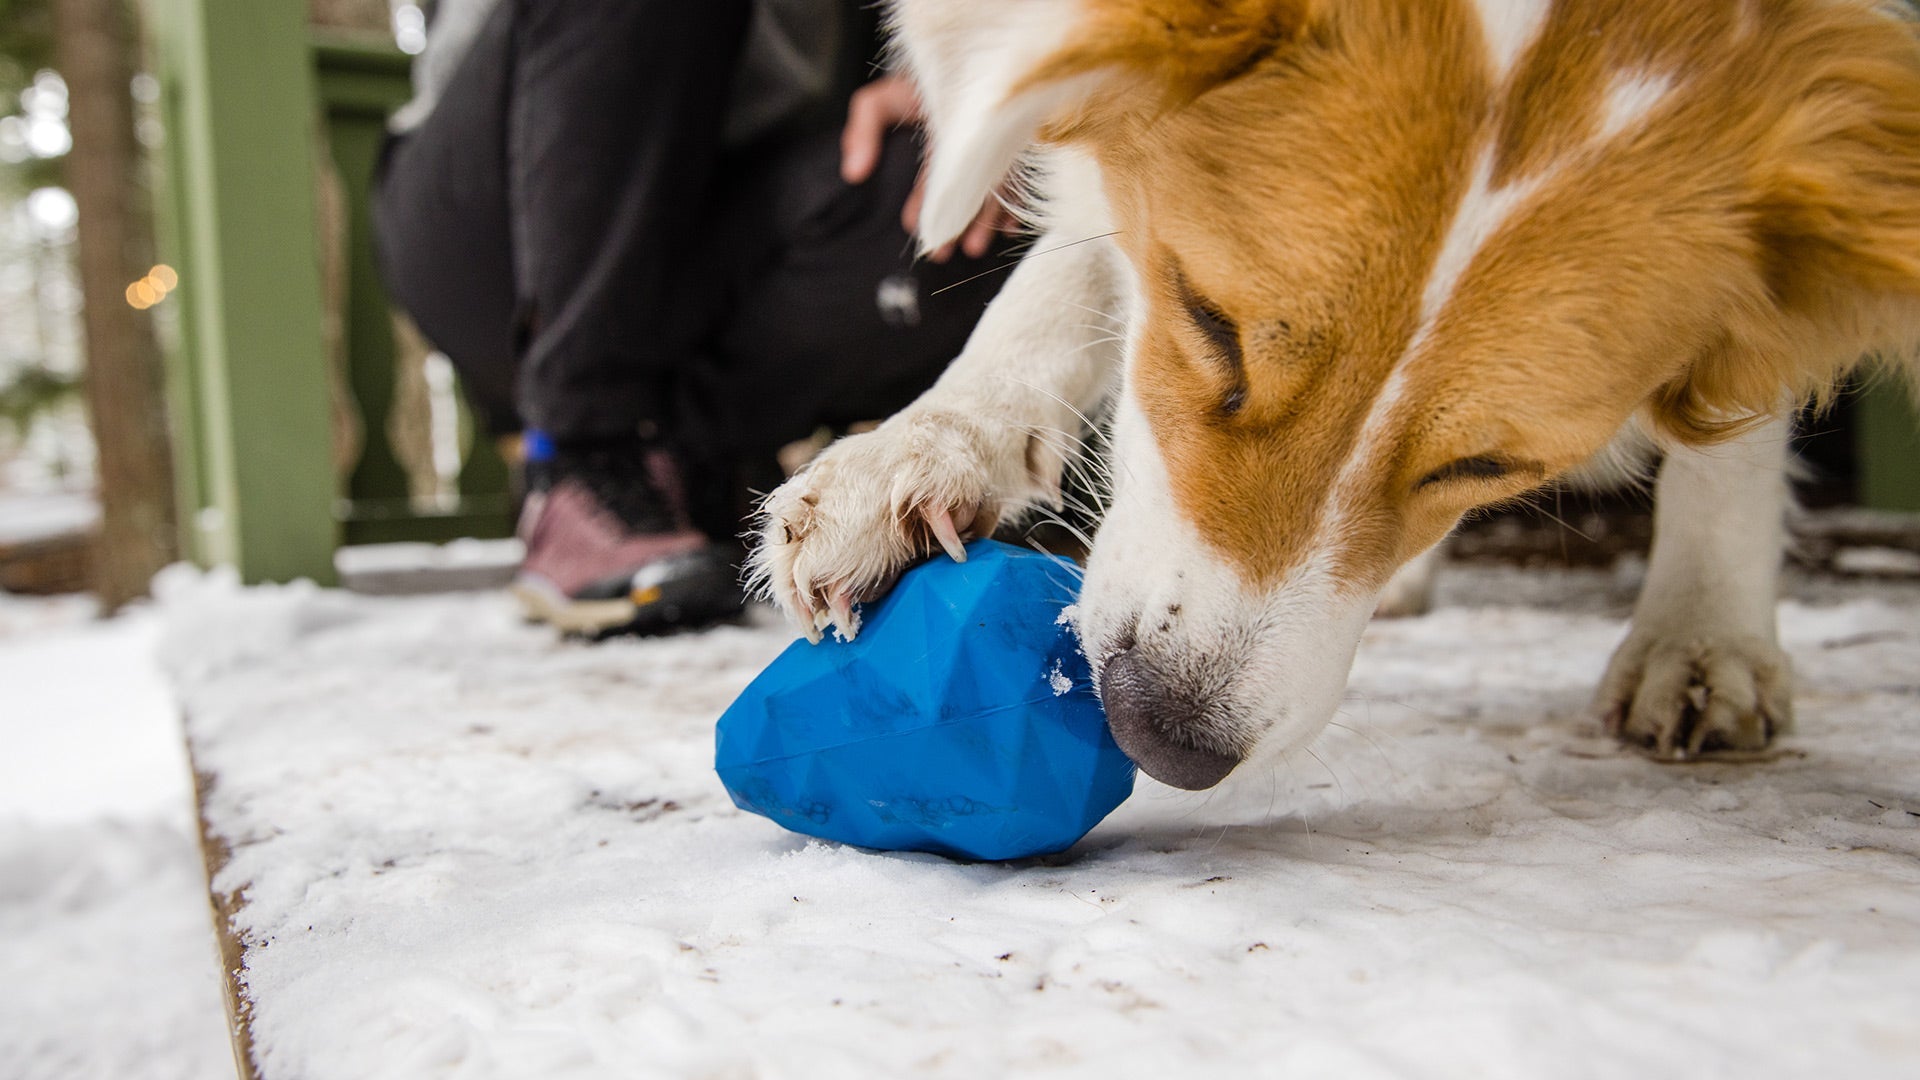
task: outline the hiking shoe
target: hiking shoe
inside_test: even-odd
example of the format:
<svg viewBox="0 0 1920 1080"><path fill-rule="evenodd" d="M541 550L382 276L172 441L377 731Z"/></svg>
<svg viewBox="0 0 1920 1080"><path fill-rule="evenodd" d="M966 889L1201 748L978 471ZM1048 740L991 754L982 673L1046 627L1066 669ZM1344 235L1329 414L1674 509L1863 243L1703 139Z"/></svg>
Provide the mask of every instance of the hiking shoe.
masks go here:
<svg viewBox="0 0 1920 1080"><path fill-rule="evenodd" d="M737 567L742 554L730 545L710 545L649 564L630 574L616 576L582 589L569 608L583 616L604 609L609 617L604 623L585 617L575 617L573 628L555 621L563 630L595 637L623 634L649 636L708 626L740 618L746 605ZM623 612L623 621L613 622L615 611Z"/></svg>
<svg viewBox="0 0 1920 1080"><path fill-rule="evenodd" d="M558 448L537 437L528 439L528 491L518 531L527 551L512 588L528 617L572 634L598 637L618 633L655 634L704 626L740 615L746 602L732 563L737 555L730 546L717 545L689 523L677 471L669 455L636 441Z"/></svg>

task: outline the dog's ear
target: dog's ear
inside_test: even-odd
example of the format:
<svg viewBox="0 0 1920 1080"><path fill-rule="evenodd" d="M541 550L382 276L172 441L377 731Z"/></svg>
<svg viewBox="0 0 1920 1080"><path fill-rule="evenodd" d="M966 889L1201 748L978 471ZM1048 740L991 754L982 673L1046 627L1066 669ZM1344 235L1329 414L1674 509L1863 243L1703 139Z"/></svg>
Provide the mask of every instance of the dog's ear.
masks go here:
<svg viewBox="0 0 1920 1080"><path fill-rule="evenodd" d="M890 23L901 55L918 84L931 123L932 144L920 230L923 245L930 250L956 238L1047 123L1081 115L1103 103L1140 102L1140 94L1159 104L1195 95L1251 67L1265 54L1300 33L1313 0L893 0Z"/></svg>

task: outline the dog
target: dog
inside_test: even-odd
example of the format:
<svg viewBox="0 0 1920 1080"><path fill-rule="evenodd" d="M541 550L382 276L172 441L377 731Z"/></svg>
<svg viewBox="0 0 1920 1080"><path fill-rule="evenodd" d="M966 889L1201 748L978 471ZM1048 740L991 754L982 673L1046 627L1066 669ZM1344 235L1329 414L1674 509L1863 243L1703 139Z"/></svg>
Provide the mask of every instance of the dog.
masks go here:
<svg viewBox="0 0 1920 1080"><path fill-rule="evenodd" d="M1418 567L1466 513L1557 484L1615 484L1658 451L1656 538L1630 632L1604 673L1595 704L1612 732L1662 758L1760 749L1791 723L1791 676L1775 630L1790 415L1872 355L1907 370L1920 336L1920 41L1900 4L1839 0L895 0L890 13L904 63L921 86L932 133L920 230L929 250L958 235L993 188L1025 161L1041 233L959 356L925 396L872 432L842 439L766 499L751 572L808 634L857 632L854 603L882 594L903 568L1035 506L1057 505L1075 434L1097 413L1110 418L1111 501L1088 555L1077 624L1116 740L1148 775L1193 790L1313 739L1335 714L1363 627L1402 567Z"/></svg>

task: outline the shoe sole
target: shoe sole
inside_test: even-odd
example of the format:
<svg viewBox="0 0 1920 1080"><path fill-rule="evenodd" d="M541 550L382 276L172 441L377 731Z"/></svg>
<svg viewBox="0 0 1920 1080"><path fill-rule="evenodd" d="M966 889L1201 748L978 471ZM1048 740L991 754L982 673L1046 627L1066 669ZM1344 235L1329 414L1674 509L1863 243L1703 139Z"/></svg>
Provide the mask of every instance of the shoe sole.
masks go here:
<svg viewBox="0 0 1920 1080"><path fill-rule="evenodd" d="M509 587L528 621L550 625L566 634L596 637L614 632L634 623L639 609L630 599L572 600L527 582L516 582Z"/></svg>
<svg viewBox="0 0 1920 1080"><path fill-rule="evenodd" d="M509 587L528 621L550 625L566 635L598 638L627 633L637 633L649 636L699 629L740 620L745 614L744 604L688 608L670 607L665 621L651 623L644 617L653 604L643 604L632 598L585 600L565 598L535 584L516 582Z"/></svg>

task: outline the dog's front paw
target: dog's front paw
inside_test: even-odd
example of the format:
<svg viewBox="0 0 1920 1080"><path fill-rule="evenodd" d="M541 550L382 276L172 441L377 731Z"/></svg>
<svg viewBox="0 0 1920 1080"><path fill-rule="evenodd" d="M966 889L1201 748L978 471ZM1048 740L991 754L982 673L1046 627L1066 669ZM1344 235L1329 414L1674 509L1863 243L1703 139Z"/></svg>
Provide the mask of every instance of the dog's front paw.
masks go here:
<svg viewBox="0 0 1920 1080"><path fill-rule="evenodd" d="M963 562L965 537L990 533L998 516L982 434L976 424L952 413L925 412L898 416L874 431L841 439L766 498L749 572L759 591L781 608L815 642L829 626L850 638L859 630L852 605L884 594L907 566L940 550Z"/></svg>
<svg viewBox="0 0 1920 1080"><path fill-rule="evenodd" d="M1657 757L1678 761L1712 751L1757 752L1791 725L1791 681L1788 657L1773 643L1756 637L1735 635L1716 637L1654 632L1643 633L1636 628L1615 654L1596 698L1596 707L1609 731L1628 743L1648 748Z"/></svg>

